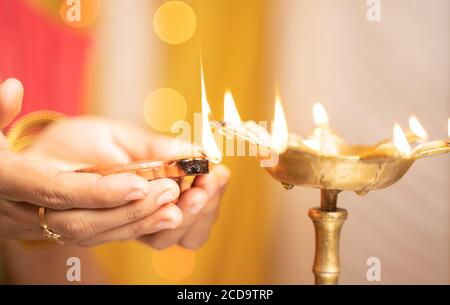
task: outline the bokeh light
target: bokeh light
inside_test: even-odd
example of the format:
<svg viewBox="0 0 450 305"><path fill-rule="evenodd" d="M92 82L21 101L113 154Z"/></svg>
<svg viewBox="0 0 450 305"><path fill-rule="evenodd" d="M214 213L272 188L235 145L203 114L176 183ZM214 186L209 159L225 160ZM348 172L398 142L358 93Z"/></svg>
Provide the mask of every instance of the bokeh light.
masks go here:
<svg viewBox="0 0 450 305"><path fill-rule="evenodd" d="M176 246L175 246L159 251L155 251L152 256L153 265L157 273L162 277L167 280L172 281L179 281L191 275L195 268L196 262L196 254L194 251Z"/></svg>
<svg viewBox="0 0 450 305"><path fill-rule="evenodd" d="M144 105L144 113L146 121L153 129L165 132L170 131L173 123L180 120L184 120L186 118L187 108L186 102L183 96L178 91L168 88L162 88L152 92L147 98Z"/></svg>
<svg viewBox="0 0 450 305"><path fill-rule="evenodd" d="M197 22L196 21L196 16L192 8L186 3L179 1L169 1L159 6L154 15L153 20L153 28L157 35L165 42L171 44L180 44L185 42L191 38L195 31Z"/></svg>

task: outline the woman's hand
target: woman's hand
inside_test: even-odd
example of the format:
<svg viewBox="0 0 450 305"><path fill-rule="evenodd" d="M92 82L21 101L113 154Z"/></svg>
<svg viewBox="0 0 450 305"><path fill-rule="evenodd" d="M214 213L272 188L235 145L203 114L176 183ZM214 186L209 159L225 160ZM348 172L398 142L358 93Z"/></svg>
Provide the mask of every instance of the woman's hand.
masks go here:
<svg viewBox="0 0 450 305"><path fill-rule="evenodd" d="M0 135L0 239L24 239L29 240L42 239L42 233L38 223L37 210L39 206L47 207L47 221L51 230L76 244L83 246L92 246L112 241L139 238L150 245L160 248L177 243L189 247L197 247L205 241L218 209L218 205L229 174L226 168L218 167L209 175L196 178L192 186L181 194L178 185L171 179L160 179L149 182L133 174L120 174L104 177L94 174L77 173L65 171L89 164L104 164L125 163L140 159L173 157L175 145L172 140L147 133L131 125L94 117L66 119L51 126L41 135L36 143L22 155L16 155L8 150L4 137ZM4 127L18 111L22 94L21 84L14 80L7 80L0 86L0 122Z"/></svg>
<svg viewBox="0 0 450 305"><path fill-rule="evenodd" d="M151 134L134 126L125 123L98 117L80 117L64 120L48 128L28 151L24 153L24 157L45 161L66 169L73 169L92 164L115 164L126 163L148 158L167 159L175 158L190 152L195 148L189 145L183 145L169 138ZM211 227L218 213L218 207L229 177L228 168L221 166L213 167L210 174L196 177L191 185L182 184L182 191L178 190L178 196L169 204L165 204L155 212L154 206L148 204L142 206L140 212L127 213L132 216L130 223L98 232L87 237L78 238L77 244L84 246L93 246L107 242L121 240L138 239L156 248L164 248L174 244L179 244L184 247L197 248L206 241ZM148 182L149 185L156 185L157 190L160 183L169 183L176 185L175 181L168 179L160 179ZM53 223L56 213L48 211L49 226L59 233ZM84 227L96 227L91 223L99 217L91 217L91 222L88 217L83 217L85 221ZM104 217L113 220L112 215ZM132 207L136 205L132 203L126 206ZM57 217L62 220L65 217Z"/></svg>
<svg viewBox="0 0 450 305"><path fill-rule="evenodd" d="M84 141L79 147L86 147L86 155L92 146L77 130L73 130L72 135L61 133L61 137L70 136L66 142L56 143L49 142L46 147L45 134L40 143L30 150L30 156L15 154L9 151L6 139L0 134L0 240L42 240L43 236L38 220L37 211L40 206L47 207L47 219L50 228L67 239L77 242L148 216L148 226L142 233L151 233L161 229L160 222L173 221L175 227L180 221L179 209L169 204L160 209L166 203L176 201L179 195L179 187L174 181L166 179L150 182L133 174L121 174L104 177L94 174L84 174L65 171L44 158L33 158L32 151L43 156L46 149L60 148L69 151L64 145L70 142ZM23 92L22 86L17 80L9 79L0 85L0 120L1 126L7 125L19 111ZM104 157L115 154L107 145ZM88 128L83 131L88 134L92 132ZM64 127L61 132L65 133Z"/></svg>

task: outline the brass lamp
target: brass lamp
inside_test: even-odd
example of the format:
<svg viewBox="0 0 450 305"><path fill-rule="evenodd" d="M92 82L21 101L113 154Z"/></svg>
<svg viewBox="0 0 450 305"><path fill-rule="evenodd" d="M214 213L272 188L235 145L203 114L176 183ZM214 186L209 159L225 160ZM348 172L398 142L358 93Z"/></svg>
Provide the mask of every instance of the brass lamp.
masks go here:
<svg viewBox="0 0 450 305"><path fill-rule="evenodd" d="M263 128L257 127L255 122L240 122L240 119L215 123L220 132L229 136L236 136L257 146L259 158L264 159L275 152L277 159L273 165L265 166L266 171L287 189L291 189L295 185L321 189L321 206L309 209L309 216L314 223L316 238L316 248L313 269L316 284L337 284L341 270L339 255L339 242L341 228L347 217L347 211L337 206L338 194L342 191L353 191L360 195L364 195L370 191L385 188L397 182L408 170L415 161L421 158L450 152L450 139L427 142L427 134L415 117L410 118L410 130L405 134L397 123L394 127L394 140L386 140L371 146L349 145L328 126L328 117L322 105L317 103L313 107L314 120L317 126L308 138L303 139L294 134L288 134L287 127L280 101L276 99L275 116L271 135ZM416 144L415 148L411 148L411 144ZM236 112L234 104L232 112Z"/></svg>

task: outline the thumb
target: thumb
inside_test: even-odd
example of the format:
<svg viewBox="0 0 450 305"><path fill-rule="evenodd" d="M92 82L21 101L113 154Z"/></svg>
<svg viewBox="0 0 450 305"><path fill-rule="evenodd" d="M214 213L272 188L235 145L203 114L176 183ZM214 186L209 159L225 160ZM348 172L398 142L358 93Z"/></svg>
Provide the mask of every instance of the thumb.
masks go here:
<svg viewBox="0 0 450 305"><path fill-rule="evenodd" d="M1 83L0 84L0 130L11 122L14 117L20 112L22 102L23 94L23 87L20 81L14 78L10 78ZM8 144L6 139L0 131L0 147L7 148Z"/></svg>
<svg viewBox="0 0 450 305"><path fill-rule="evenodd" d="M12 121L13 118L20 112L21 108L22 101L23 95L23 88L22 83L18 80L13 78L9 78L0 84L0 128L2 128Z"/></svg>

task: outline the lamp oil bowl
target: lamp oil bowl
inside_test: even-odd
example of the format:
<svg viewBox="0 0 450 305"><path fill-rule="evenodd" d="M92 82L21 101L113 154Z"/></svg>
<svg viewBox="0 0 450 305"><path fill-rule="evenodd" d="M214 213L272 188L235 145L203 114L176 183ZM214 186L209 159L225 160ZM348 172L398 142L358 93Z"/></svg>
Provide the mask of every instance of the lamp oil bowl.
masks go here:
<svg viewBox="0 0 450 305"><path fill-rule="evenodd" d="M328 116L322 104L316 103L313 108L313 116L316 127L306 139L294 134L289 134L286 121L279 97L277 96L271 134L264 128L251 121L241 122L233 100L225 98L225 121L212 123L221 133L231 137L236 136L258 147L258 155L262 160L274 153L278 158L276 163L264 167L272 177L283 184L286 189L290 189L295 185L321 189L321 202L320 207L309 209L309 216L313 221L316 237L316 248L313 269L316 284L337 284L340 272L339 246L340 232L343 224L347 217L347 211L337 207L337 198L340 191L353 191L360 195L364 195L371 191L388 187L403 177L417 159L450 152L450 143L449 138L437 141L426 142L429 136L414 116L410 117L409 129L405 134L398 124L394 125L393 139L383 141L371 146L349 145L329 127Z"/></svg>
<svg viewBox="0 0 450 305"><path fill-rule="evenodd" d="M346 190L353 191L359 194L364 194L370 191L387 187L398 181L408 170L417 159L427 156L449 152L450 148L449 140L434 141L417 146L408 157L401 156L394 147L381 149L379 145L373 146L354 146L346 144L341 144L337 147L338 155L327 155L311 149L295 136L291 136L287 150L279 156L279 161L275 166L266 168L273 178L287 185L297 185L328 190Z"/></svg>

